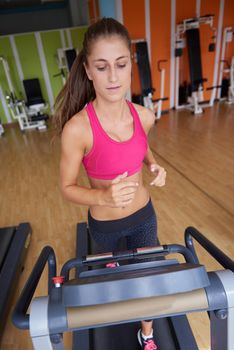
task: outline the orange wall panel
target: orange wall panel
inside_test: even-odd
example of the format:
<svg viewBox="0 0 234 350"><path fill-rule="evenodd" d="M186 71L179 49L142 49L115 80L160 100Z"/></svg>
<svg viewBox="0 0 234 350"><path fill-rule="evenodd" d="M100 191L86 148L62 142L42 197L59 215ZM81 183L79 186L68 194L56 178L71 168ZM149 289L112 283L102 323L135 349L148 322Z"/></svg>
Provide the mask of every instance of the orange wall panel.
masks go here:
<svg viewBox="0 0 234 350"><path fill-rule="evenodd" d="M232 0L225 0L224 15L223 26L225 27L230 26L234 26L234 1Z"/></svg>
<svg viewBox="0 0 234 350"><path fill-rule="evenodd" d="M123 18L124 25L126 26L132 39L145 39L145 9L144 0L122 0ZM140 94L141 92L138 68L133 58L132 75L132 85L131 89L133 94ZM133 56L134 54L134 46L133 48Z"/></svg>
<svg viewBox="0 0 234 350"><path fill-rule="evenodd" d="M93 1L91 0L88 1L89 16L89 18L91 24L94 18L94 14Z"/></svg>
<svg viewBox="0 0 234 350"><path fill-rule="evenodd" d="M179 24L183 22L183 20L196 17L196 0L188 1L181 0L177 0L176 3L176 24ZM181 85L185 82L189 83L190 81L189 62L187 45L183 50L183 54L180 58L180 68L179 81ZM183 36L186 38L186 35Z"/></svg>
<svg viewBox="0 0 234 350"><path fill-rule="evenodd" d="M98 0L88 0L89 17L90 23L92 23L96 21L99 17L100 13L99 15L99 5ZM95 15L96 13L96 17Z"/></svg>
<svg viewBox="0 0 234 350"><path fill-rule="evenodd" d="M154 94L154 98L160 98L160 91L161 75L157 68L158 60L167 60L167 62L161 64L161 67L165 68L165 97L169 98L170 92L170 48L171 14L171 0L165 0L163 1L151 1L150 7L150 11L151 19L150 17L151 29L151 70L152 76L153 86L156 90ZM163 102L163 109L169 109L169 100Z"/></svg>
<svg viewBox="0 0 234 350"><path fill-rule="evenodd" d="M123 18L124 24L127 28L131 36L131 39L134 39L145 38L145 13L144 0L122 0Z"/></svg>
<svg viewBox="0 0 234 350"><path fill-rule="evenodd" d="M224 17L223 25L223 29L226 27L234 27L234 1L232 0L225 0ZM231 57L233 57L234 55L234 35L232 41L233 42L226 43L225 58L229 62L231 61Z"/></svg>
<svg viewBox="0 0 234 350"><path fill-rule="evenodd" d="M204 83L204 99L206 100L210 99L211 94L212 90L207 91L206 88L213 86L214 67L215 59L215 52L208 52L208 46L212 41L213 32L208 25L201 25L200 30L201 49L202 61L203 77L207 79L207 82ZM217 31L218 30L219 12L220 0L202 0L201 3L201 16L208 14L214 14L214 22L213 24Z"/></svg>
<svg viewBox="0 0 234 350"><path fill-rule="evenodd" d="M177 24L181 22L185 19L187 19L192 18L196 16L196 0L191 0L187 1L183 0L176 0L176 22Z"/></svg>

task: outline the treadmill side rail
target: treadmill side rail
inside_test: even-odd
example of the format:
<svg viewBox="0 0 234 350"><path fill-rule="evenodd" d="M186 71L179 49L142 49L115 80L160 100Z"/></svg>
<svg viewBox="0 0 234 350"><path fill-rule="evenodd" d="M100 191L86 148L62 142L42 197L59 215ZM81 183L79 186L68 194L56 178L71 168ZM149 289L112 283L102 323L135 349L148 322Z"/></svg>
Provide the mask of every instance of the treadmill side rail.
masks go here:
<svg viewBox="0 0 234 350"><path fill-rule="evenodd" d="M49 297L41 297L34 299L31 305L30 318L30 333L32 340L33 345L35 350L40 350L44 349L49 350L63 350L64 348L63 341L56 343L52 343L50 336L48 321L48 307Z"/></svg>
<svg viewBox="0 0 234 350"><path fill-rule="evenodd" d="M227 299L227 304L228 310L222 310L224 312L219 314L212 314L211 321L211 346L212 350L216 350L220 349L225 350L233 350L234 346L234 334L233 330L234 320L234 293L233 289L234 277L234 273L229 270L217 271L216 274L219 278L225 290L226 295ZM227 312L225 316L225 311Z"/></svg>

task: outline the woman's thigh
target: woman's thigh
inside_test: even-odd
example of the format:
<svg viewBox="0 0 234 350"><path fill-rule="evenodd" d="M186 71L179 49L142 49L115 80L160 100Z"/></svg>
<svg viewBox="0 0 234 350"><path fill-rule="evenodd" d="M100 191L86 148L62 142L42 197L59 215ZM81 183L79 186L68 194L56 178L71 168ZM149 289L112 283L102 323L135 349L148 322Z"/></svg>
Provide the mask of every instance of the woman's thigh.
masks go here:
<svg viewBox="0 0 234 350"><path fill-rule="evenodd" d="M153 215L149 218L143 223L135 228L136 229L131 232L131 234L126 237L127 239L127 249L131 249L149 246L154 246L158 245L157 232L157 220L156 215Z"/></svg>

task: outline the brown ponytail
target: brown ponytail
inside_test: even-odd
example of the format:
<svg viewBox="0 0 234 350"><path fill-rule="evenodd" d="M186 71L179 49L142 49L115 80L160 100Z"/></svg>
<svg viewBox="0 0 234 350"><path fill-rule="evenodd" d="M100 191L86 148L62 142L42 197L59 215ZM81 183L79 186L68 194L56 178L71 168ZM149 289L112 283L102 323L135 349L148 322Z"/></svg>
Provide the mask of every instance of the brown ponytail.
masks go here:
<svg viewBox="0 0 234 350"><path fill-rule="evenodd" d="M54 123L58 134L60 135L65 124L72 116L82 110L87 102L92 100L96 97L92 82L88 78L84 66L84 62L86 61L83 49L82 49L76 58L72 66L68 79L60 92L57 97L55 103L55 107L56 111L54 117Z"/></svg>
<svg viewBox="0 0 234 350"><path fill-rule="evenodd" d="M57 97L55 103L55 107L54 122L57 133L60 135L66 122L74 115L83 109L86 104L87 103L95 99L96 95L92 81L89 80L84 67L84 63L88 64L87 58L91 51L91 44L101 37L107 37L113 35L118 35L125 41L130 51L131 51L131 41L127 29L119 22L112 18L103 18L90 26L89 27L84 36L83 47L73 64L67 81Z"/></svg>

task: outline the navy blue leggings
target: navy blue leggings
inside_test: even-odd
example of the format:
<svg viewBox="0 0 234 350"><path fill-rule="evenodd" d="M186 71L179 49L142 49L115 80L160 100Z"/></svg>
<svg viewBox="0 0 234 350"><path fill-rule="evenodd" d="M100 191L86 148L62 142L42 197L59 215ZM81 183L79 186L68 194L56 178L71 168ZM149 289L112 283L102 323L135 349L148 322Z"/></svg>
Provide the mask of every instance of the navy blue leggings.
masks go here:
<svg viewBox="0 0 234 350"><path fill-rule="evenodd" d="M131 249L149 246L153 246L157 245L157 221L155 212L150 199L146 206L131 215L121 219L104 221L94 219L89 212L88 215L88 222L90 234L97 246L97 252L112 252L117 250L121 239L126 238L127 249Z"/></svg>

